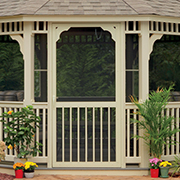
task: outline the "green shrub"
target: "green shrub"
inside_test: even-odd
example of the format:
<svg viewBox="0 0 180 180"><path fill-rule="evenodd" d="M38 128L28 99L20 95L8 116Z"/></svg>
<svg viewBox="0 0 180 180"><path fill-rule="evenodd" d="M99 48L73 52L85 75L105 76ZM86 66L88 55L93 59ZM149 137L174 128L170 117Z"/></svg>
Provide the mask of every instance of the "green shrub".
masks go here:
<svg viewBox="0 0 180 180"><path fill-rule="evenodd" d="M7 135L4 139L5 142L9 149L13 149L13 147L16 151L18 159L19 158L26 158L28 154L29 155L36 156L37 152L41 153L41 152L38 147L43 145L37 142L34 142L34 137L36 133L36 127L40 127L38 125L41 120L33 111L33 106L27 106L16 112L11 111L3 113L2 118L0 121L3 122L4 130L4 131Z"/></svg>

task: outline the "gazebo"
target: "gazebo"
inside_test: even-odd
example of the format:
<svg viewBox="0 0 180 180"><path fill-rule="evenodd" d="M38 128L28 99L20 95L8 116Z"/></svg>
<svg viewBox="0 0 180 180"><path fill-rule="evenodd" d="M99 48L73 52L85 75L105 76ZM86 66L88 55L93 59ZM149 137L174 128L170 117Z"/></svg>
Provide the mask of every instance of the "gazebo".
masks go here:
<svg viewBox="0 0 180 180"><path fill-rule="evenodd" d="M13 1L1 0L0 5L0 87L0 114L9 110L17 111L28 105L33 105L36 114L41 117L40 127L34 139L43 144L42 153L31 159L40 165L36 173L63 174L90 174L125 175L129 174L140 175L148 173L149 153L144 143L140 140L130 138L137 133L142 133L136 125L130 123L130 119L135 115L131 115L137 108L130 102L128 96L132 94L136 95L140 101L144 101L148 96L149 90L149 62L154 43L158 40L162 42L162 37L172 37L171 42L179 42L180 28L180 2L176 0L163 1L159 0L43 0L17 0ZM0 169L13 174L12 163L16 153L12 150L6 150L6 161L0 163ZM169 102L167 113L177 118L176 123L179 127L179 101ZM175 154L180 154L179 145L174 145L165 148L163 159L172 160ZM0 122L0 141L6 136ZM176 140L179 141L179 133L176 133Z"/></svg>

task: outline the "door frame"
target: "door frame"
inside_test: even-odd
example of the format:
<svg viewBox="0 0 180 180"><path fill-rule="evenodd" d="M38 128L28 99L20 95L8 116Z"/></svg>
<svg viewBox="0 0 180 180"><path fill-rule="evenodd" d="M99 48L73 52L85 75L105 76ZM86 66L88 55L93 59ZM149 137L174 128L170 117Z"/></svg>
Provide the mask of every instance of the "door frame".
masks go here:
<svg viewBox="0 0 180 180"><path fill-rule="evenodd" d="M82 162L75 162L77 163L71 162L72 163L66 162L57 162L56 159L56 107L61 103L63 104L65 102L56 102L56 43L60 36L63 31L66 31L72 27L100 27L104 30L106 30L110 32L115 42L115 67L116 97L115 105L116 109L116 162L108 163L103 161L104 167L120 167L125 168L125 24L123 23L80 23L82 24L75 23L71 23L67 24L63 23L55 23L52 24L49 38L51 46L50 51L51 51L50 55L49 68L50 69L49 74L49 79L53 81L50 84L50 91L49 95L50 101L50 106L52 127L52 144L51 142L52 148L52 163L53 167L84 167L84 163L83 165ZM87 167L98 167L102 166L99 162L89 163L91 162L86 162Z"/></svg>

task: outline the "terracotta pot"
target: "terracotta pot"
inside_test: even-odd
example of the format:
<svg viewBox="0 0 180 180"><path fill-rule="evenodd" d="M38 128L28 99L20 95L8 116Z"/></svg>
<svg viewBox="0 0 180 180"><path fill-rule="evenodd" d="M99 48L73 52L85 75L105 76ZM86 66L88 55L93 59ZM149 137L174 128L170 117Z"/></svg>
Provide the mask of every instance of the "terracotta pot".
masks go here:
<svg viewBox="0 0 180 180"><path fill-rule="evenodd" d="M157 169L150 169L151 175L151 177L156 178L160 177L159 176L159 168Z"/></svg>
<svg viewBox="0 0 180 180"><path fill-rule="evenodd" d="M21 169L17 170L15 170L15 177L18 178L23 178L23 170Z"/></svg>

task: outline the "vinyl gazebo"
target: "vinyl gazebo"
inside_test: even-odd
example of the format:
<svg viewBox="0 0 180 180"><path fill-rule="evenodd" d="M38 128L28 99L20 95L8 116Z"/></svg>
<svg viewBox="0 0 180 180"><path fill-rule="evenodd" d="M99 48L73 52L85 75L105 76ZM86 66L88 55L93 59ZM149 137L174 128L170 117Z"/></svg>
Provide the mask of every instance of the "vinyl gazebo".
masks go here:
<svg viewBox="0 0 180 180"><path fill-rule="evenodd" d="M40 164L35 173L64 174L94 174L140 175L148 173L149 153L141 140L131 139L132 135L142 132L134 125L130 124L131 114L136 111L136 107L129 102L128 95L135 94L142 102L148 97L149 89L149 61L155 40L180 43L180 2L176 0L163 1L159 0L43 0L17 0L13 1L3 0L0 4L0 108L0 114L9 110L16 111L27 105L33 105L35 111L41 118L40 128L34 138L43 144L42 153L31 159ZM16 153L12 150L6 150L6 161L0 164L0 169L13 174L12 163ZM179 126L179 112L180 104L177 100L168 104L167 115L174 115L177 119L177 126ZM179 145L174 145L169 148L165 147L163 159L172 160L174 155L180 152ZM0 141L6 136L3 130L4 125L0 124ZM179 134L176 134L176 140L179 140Z"/></svg>

